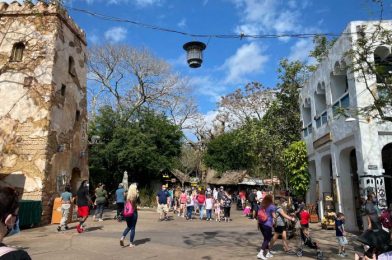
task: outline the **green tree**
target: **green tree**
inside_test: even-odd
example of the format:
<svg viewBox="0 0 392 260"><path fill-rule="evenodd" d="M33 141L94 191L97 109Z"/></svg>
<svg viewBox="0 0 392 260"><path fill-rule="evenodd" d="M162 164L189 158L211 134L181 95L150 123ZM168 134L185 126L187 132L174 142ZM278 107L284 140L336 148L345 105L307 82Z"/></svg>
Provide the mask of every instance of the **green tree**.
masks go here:
<svg viewBox="0 0 392 260"><path fill-rule="evenodd" d="M121 118L119 112L115 111L110 107L104 107L99 110L99 113L91 124L89 136L98 135L101 137L101 143L91 147L90 152L90 176L94 182L104 182L109 185L115 187L122 178L123 171L127 171L130 177L130 181L139 183L145 185L155 178L163 171L172 169L178 156L180 155L183 135L178 126L173 125L166 117L150 112L145 112L139 113L133 122L124 122Z"/></svg>
<svg viewBox="0 0 392 260"><path fill-rule="evenodd" d="M302 196L304 197L309 186L310 182L310 175L308 171L308 165L306 145L303 141L297 141L288 146L283 152L284 163L286 174L287 172L288 183L291 190L296 196Z"/></svg>
<svg viewBox="0 0 392 260"><path fill-rule="evenodd" d="M233 131L224 133L213 139L207 144L207 148L206 152L203 157L203 160L206 166L212 168L216 170L220 173L224 172L228 170L233 170L246 169L248 165L247 146L243 139L241 140L238 130Z"/></svg>

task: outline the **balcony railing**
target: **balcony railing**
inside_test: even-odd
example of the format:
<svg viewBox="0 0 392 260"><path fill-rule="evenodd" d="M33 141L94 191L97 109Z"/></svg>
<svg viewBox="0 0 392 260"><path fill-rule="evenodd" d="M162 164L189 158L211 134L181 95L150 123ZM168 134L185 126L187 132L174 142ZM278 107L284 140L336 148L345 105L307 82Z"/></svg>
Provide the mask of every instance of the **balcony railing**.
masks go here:
<svg viewBox="0 0 392 260"><path fill-rule="evenodd" d="M342 109L346 109L350 107L350 102L349 93L345 93L340 99L333 104L333 112L334 116L338 116Z"/></svg>
<svg viewBox="0 0 392 260"><path fill-rule="evenodd" d="M306 137L312 134L312 123L310 123L304 128L303 129L303 133L304 137Z"/></svg>
<svg viewBox="0 0 392 260"><path fill-rule="evenodd" d="M316 117L315 122L316 120L316 127L319 128L323 125L327 124L328 120L328 115L327 111L324 111L320 116Z"/></svg>

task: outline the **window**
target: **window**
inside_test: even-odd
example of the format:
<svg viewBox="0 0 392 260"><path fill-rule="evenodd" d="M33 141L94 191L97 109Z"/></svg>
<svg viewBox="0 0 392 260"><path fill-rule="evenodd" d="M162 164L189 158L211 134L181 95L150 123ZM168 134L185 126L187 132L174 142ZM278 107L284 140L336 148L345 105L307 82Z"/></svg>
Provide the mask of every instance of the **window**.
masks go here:
<svg viewBox="0 0 392 260"><path fill-rule="evenodd" d="M25 47L25 46L22 42L18 42L13 45L12 51L10 59L10 61L15 62L21 62L23 58L23 54Z"/></svg>
<svg viewBox="0 0 392 260"><path fill-rule="evenodd" d="M68 71L71 76L76 76L75 63L74 59L72 59L74 58L70 56L69 59L68 67Z"/></svg>
<svg viewBox="0 0 392 260"><path fill-rule="evenodd" d="M65 96L66 88L67 87L63 84L61 88L61 96Z"/></svg>
<svg viewBox="0 0 392 260"><path fill-rule="evenodd" d="M342 112L347 110L350 106L350 98L349 93L346 93L345 95L341 97L338 101L334 103L332 107L334 116L339 116Z"/></svg>
<svg viewBox="0 0 392 260"><path fill-rule="evenodd" d="M78 121L80 120L80 112L78 109L76 112L75 120Z"/></svg>
<svg viewBox="0 0 392 260"><path fill-rule="evenodd" d="M380 46L378 47L377 47L374 53L374 59L376 71L376 75L377 83L387 83L388 79L392 74L392 54L389 47L385 46Z"/></svg>

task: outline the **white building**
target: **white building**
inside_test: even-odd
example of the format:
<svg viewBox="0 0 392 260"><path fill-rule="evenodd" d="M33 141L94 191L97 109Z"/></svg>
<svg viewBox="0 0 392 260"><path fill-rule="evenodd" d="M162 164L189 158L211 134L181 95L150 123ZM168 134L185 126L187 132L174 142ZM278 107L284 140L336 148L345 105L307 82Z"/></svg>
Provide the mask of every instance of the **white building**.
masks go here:
<svg viewBox="0 0 392 260"><path fill-rule="evenodd" d="M377 78L373 75L369 75L367 84L357 72L353 73L348 67L352 63L345 53L355 47L358 37L362 37L361 31L365 31L369 36L374 31L379 22L365 22L357 21L349 24L342 35L330 50L328 55L318 66L300 93L301 116L303 123L303 138L307 146L311 183L307 198L308 203L319 203L319 213L323 218L325 205L322 198L329 193L334 197L335 211L343 212L346 216L346 229L351 230L358 230L362 222L362 217L360 212L361 198L365 198L368 191L377 191L379 204L382 208L392 203L392 179L381 176L386 175L392 176L392 123L384 122L374 119L369 119L351 114L357 120L349 120L337 112L339 107L349 112L368 105L373 101L370 91L365 88L368 84L374 90L377 86ZM369 57L370 62L386 61L392 62L391 46L384 46L380 43ZM392 21L384 21L382 26L392 31Z"/></svg>

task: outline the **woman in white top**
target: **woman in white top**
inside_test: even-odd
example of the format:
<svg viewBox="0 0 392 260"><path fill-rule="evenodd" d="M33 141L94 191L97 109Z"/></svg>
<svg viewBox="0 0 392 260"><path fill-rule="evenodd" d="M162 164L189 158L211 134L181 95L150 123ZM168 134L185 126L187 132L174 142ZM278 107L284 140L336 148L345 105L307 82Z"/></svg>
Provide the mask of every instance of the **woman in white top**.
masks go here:
<svg viewBox="0 0 392 260"><path fill-rule="evenodd" d="M214 199L212 198L211 194L207 194L207 197L205 203L206 211L206 215L207 221L210 221L212 217L212 211L214 203Z"/></svg>

